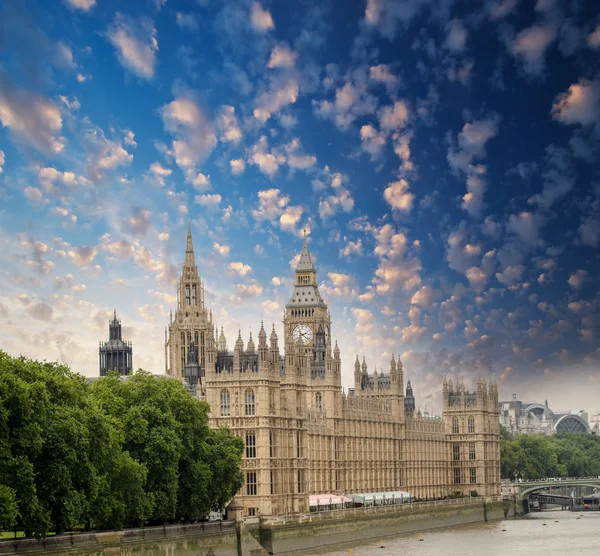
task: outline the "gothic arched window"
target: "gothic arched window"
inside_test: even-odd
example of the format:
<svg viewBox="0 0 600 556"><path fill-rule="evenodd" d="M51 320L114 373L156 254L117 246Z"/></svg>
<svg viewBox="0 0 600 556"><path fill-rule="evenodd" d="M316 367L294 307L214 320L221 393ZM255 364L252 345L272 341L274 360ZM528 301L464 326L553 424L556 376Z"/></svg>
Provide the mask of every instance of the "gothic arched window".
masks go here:
<svg viewBox="0 0 600 556"><path fill-rule="evenodd" d="M468 433L475 433L475 427L474 416L473 418L472 416L468 418Z"/></svg>
<svg viewBox="0 0 600 556"><path fill-rule="evenodd" d="M453 417L452 420L452 433L454 434L458 434L459 432L459 422L457 417Z"/></svg>
<svg viewBox="0 0 600 556"><path fill-rule="evenodd" d="M192 288L192 304L195 305L197 304L196 297L197 299L197 292L196 285L193 285Z"/></svg>
<svg viewBox="0 0 600 556"><path fill-rule="evenodd" d="M245 441L246 451L246 458L256 458L256 437L254 431L247 431L245 436L246 442Z"/></svg>
<svg viewBox="0 0 600 556"><path fill-rule="evenodd" d="M230 394L228 390L222 390L220 393L220 404L221 416L230 416Z"/></svg>
<svg viewBox="0 0 600 556"><path fill-rule="evenodd" d="M245 393L245 415L250 416L255 415L255 397L253 389L248 389Z"/></svg>
<svg viewBox="0 0 600 556"><path fill-rule="evenodd" d="M322 410L322 395L319 391L316 395L316 409L318 410Z"/></svg>
<svg viewBox="0 0 600 556"><path fill-rule="evenodd" d="M190 306L190 286L188 285L186 285L186 305Z"/></svg>

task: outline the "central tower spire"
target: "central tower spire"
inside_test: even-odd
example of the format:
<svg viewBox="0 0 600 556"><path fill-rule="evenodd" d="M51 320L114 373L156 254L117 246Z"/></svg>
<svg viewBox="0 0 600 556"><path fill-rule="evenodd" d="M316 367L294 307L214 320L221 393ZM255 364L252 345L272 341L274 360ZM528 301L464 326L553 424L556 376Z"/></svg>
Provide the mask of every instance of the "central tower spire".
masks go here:
<svg viewBox="0 0 600 556"><path fill-rule="evenodd" d="M193 243L192 239L191 226L190 220L188 218L188 226L186 244L185 266L190 267L196 267L195 263Z"/></svg>

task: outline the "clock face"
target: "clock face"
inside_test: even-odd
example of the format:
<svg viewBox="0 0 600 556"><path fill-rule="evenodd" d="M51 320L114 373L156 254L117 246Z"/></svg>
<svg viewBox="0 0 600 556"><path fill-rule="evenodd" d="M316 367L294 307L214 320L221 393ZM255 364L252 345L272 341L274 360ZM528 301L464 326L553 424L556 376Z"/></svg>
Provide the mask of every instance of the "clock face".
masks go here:
<svg viewBox="0 0 600 556"><path fill-rule="evenodd" d="M312 340L313 336L312 329L308 326L303 324L296 326L293 330L293 339L296 343L299 339L303 345L308 345Z"/></svg>

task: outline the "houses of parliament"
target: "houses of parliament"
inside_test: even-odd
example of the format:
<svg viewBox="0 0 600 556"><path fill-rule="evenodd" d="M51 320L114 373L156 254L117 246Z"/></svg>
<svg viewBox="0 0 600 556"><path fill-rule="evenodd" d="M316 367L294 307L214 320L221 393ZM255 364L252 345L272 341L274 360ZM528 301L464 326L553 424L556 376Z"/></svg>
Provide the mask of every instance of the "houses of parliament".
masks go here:
<svg viewBox="0 0 600 556"><path fill-rule="evenodd" d="M499 495L500 472L498 394L496 383L479 380L475 391L467 391L463 384L443 379L443 417L432 417L416 412L410 381L405 396L402 360L392 357L387 371L369 373L365 358L354 363L354 388L343 392L340 350L352 348L335 342L327 304L318 291L317 273L305 238L296 269L294 287L284 311L282 336L261 324L257 337L244 341L239 333L231 351L222 330L217 330L210 309L205 305L204 286L195 261L191 230L188 226L184 264L177 288L177 307L165 332L165 373L183 381L193 394L209 402L211 427L226 426L245 443L242 467L245 483L236 498L249 516L309 512L309 495L326 493L338 495L372 492L406 491L416 498L440 498L458 494Z"/></svg>

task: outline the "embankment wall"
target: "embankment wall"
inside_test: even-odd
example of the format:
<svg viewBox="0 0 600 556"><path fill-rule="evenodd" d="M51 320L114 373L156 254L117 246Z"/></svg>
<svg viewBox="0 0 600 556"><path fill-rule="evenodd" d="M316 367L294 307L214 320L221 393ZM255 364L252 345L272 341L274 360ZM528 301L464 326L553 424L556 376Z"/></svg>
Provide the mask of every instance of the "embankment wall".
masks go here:
<svg viewBox="0 0 600 556"><path fill-rule="evenodd" d="M270 554L278 555L307 553L323 547L381 539L405 533L425 531L429 529L501 519L514 516L514 510L511 504L500 500L488 500L477 498L429 502L400 506L357 508L352 509L313 513L301 516L261 518L259 527L260 543Z"/></svg>

